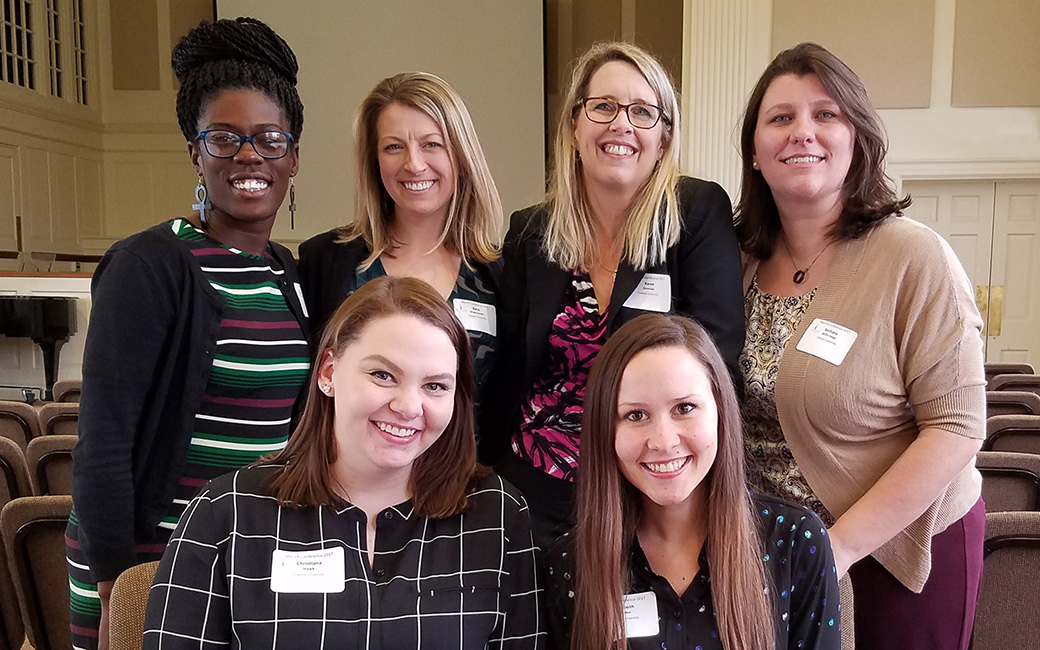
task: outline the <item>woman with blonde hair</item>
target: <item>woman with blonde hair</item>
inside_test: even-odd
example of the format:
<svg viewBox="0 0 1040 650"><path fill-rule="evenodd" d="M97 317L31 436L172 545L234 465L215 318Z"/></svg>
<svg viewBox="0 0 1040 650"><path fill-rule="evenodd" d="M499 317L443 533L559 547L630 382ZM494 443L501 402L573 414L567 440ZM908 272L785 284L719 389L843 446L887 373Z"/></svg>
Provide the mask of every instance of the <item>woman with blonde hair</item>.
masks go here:
<svg viewBox="0 0 1040 650"><path fill-rule="evenodd" d="M536 558L526 504L517 490L477 464L472 412L474 379L467 332L436 290L418 279L384 277L373 280L349 297L327 324L309 384L306 405L288 446L277 456L209 482L188 505L160 565L149 599L144 637L144 648L393 648L541 650L546 641Z"/></svg>
<svg viewBox="0 0 1040 650"><path fill-rule="evenodd" d="M654 314L639 317L622 327L605 345L594 363L587 388L582 435L582 468L577 483L577 528L553 545L547 561L547 593L551 638L557 648L579 650L622 648L680 648L766 650L776 648L837 649L840 642L838 583L825 525L807 509L770 497L749 497L745 484L740 413L733 384L720 354L704 329L683 316Z"/></svg>
<svg viewBox="0 0 1040 650"><path fill-rule="evenodd" d="M570 526L572 483L577 469L582 400L589 366L610 333L639 314L678 312L697 319L715 338L733 375L738 376L736 360L743 343L739 252L733 228L730 200L719 185L679 174L681 131L677 96L662 66L646 50L621 42L596 45L577 61L558 124L550 189L545 203L514 213L503 250L504 266L499 309L502 343L481 426L481 459L498 464L500 471L530 496L537 541L545 546Z"/></svg>
<svg viewBox="0 0 1040 650"><path fill-rule="evenodd" d="M354 219L348 224L309 239L300 245L300 276L312 319L321 328L348 295L366 282L382 275L418 277L433 286L451 305L470 333L479 387L484 384L497 346L496 292L502 213L500 200L467 109L458 93L443 79L424 72L405 72L381 80L359 106L354 126L356 174Z"/></svg>

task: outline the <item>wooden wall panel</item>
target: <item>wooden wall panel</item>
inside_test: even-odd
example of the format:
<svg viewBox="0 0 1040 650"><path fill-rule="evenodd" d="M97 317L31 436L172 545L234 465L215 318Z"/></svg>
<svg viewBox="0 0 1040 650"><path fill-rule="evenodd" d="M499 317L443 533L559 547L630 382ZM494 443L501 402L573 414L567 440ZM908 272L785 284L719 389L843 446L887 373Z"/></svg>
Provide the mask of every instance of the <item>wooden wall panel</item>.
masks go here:
<svg viewBox="0 0 1040 650"><path fill-rule="evenodd" d="M17 249L16 230L16 223L15 218L18 212L20 190L18 186L17 165L18 148L0 144L0 250L13 251Z"/></svg>
<svg viewBox="0 0 1040 650"><path fill-rule="evenodd" d="M77 158L75 172L76 182L78 229L81 238L97 238L102 236L102 189L101 166L98 161L84 158Z"/></svg>
<svg viewBox="0 0 1040 650"><path fill-rule="evenodd" d="M51 235L49 245L43 249L47 252L77 252L79 247L79 236L78 232L75 160L73 156L65 153L49 152L50 190Z"/></svg>
<svg viewBox="0 0 1040 650"><path fill-rule="evenodd" d="M23 205L23 233L26 249L31 250L47 250L50 246L52 231L50 204L50 179L48 151L33 147L23 147L22 153Z"/></svg>

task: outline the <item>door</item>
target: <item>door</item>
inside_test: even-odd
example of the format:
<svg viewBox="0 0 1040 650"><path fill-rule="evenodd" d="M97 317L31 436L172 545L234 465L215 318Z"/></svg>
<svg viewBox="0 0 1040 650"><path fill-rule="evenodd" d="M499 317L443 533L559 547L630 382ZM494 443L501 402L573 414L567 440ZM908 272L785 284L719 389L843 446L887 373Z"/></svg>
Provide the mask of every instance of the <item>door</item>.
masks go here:
<svg viewBox="0 0 1040 650"><path fill-rule="evenodd" d="M907 211L907 216L926 224L947 239L963 265L976 291L976 299L986 324L984 331L987 361L1026 361L1040 366L1040 180L987 182L975 181L904 182L903 191L912 195L914 203Z"/></svg>

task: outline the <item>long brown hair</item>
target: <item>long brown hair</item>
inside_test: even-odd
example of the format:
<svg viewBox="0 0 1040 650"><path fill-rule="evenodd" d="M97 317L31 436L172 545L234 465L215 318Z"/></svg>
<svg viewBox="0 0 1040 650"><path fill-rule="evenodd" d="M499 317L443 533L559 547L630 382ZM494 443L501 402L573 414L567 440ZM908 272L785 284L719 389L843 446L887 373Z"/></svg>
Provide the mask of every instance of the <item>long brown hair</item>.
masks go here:
<svg viewBox="0 0 1040 650"><path fill-rule="evenodd" d="M329 353L338 358L348 346L358 339L365 327L377 319L400 314L413 316L444 331L452 342L457 354L457 370L453 415L443 434L415 462L409 479L413 506L418 513L431 518L449 517L463 511L467 503L466 493L475 479L487 472L477 465L472 407L475 379L468 334L444 299L424 281L409 277L382 277L366 283L344 302L326 325L319 348L318 360ZM285 449L270 461L285 466L270 483L270 490L282 506L338 506L344 500L335 492L332 471L338 453L334 430L334 401L318 389L319 361L312 370L303 413Z"/></svg>
<svg viewBox="0 0 1040 650"><path fill-rule="evenodd" d="M884 174L884 161L887 150L887 139L880 119L860 79L851 69L833 54L818 44L806 42L779 53L762 74L750 96L743 116L740 143L742 159L742 180L740 197L736 207L736 229L743 251L759 259L771 257L781 227L778 211L771 190L760 171L753 168L754 140L760 108L765 94L773 80L782 75L806 76L815 74L855 129L853 156L844 184L844 207L831 235L843 240L860 237L889 216L900 215L911 203L909 196L899 200Z"/></svg>
<svg viewBox="0 0 1040 650"><path fill-rule="evenodd" d="M416 109L430 117L441 129L456 181L440 241L449 250L460 255L467 266L472 261L487 263L500 257L501 232L504 219L498 191L491 174L468 111L461 97L446 81L432 74L420 72L405 72L381 80L359 106L354 125L356 174L355 189L355 216L352 222L341 229L340 241L346 242L358 237L363 239L372 252L361 266L366 269L384 252L394 248L392 228L393 202L381 179L378 158L378 118L392 103Z"/></svg>
<svg viewBox="0 0 1040 650"><path fill-rule="evenodd" d="M706 551L711 568L712 598L723 647L731 649L768 650L775 645L774 615L761 555L763 543L756 524L752 502L746 487L741 422L737 398L726 365L708 333L694 321L678 315L648 314L630 321L609 338L593 365L587 385L580 447L581 469L577 482L575 605L571 650L601 650L625 646L623 600L630 581L629 557L640 512L640 493L620 473L615 450L618 392L625 368L637 353L656 347L680 348L690 354L706 369L718 411L718 449L715 461L704 480L708 483Z"/></svg>

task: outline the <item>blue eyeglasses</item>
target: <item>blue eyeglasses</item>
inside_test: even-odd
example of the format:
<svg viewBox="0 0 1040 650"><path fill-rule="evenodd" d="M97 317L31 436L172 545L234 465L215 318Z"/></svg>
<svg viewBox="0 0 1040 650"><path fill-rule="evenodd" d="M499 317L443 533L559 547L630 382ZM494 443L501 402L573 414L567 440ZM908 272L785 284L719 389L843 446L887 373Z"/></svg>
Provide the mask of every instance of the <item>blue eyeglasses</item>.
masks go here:
<svg viewBox="0 0 1040 650"><path fill-rule="evenodd" d="M207 130L199 133L196 138L202 141L207 152L211 156L218 158L230 158L235 156L240 150L244 143L250 143L258 155L266 159L279 159L285 156L293 139L291 134L278 131L265 131L249 136L245 136L229 130Z"/></svg>

